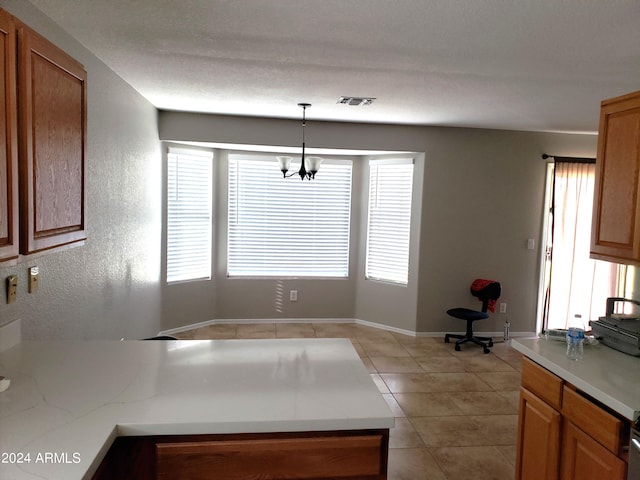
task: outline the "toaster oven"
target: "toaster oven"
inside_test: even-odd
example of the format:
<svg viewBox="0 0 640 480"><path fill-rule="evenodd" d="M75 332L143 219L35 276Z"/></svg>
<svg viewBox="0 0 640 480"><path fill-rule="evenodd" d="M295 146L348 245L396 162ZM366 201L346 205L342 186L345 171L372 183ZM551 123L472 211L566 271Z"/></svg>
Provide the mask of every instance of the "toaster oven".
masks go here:
<svg viewBox="0 0 640 480"><path fill-rule="evenodd" d="M615 349L628 354L636 356L640 356L640 316L637 314L628 314L614 313L616 303L621 303L625 302L640 306L640 301L616 297L607 298L606 312L605 316L590 322L593 334L601 343Z"/></svg>

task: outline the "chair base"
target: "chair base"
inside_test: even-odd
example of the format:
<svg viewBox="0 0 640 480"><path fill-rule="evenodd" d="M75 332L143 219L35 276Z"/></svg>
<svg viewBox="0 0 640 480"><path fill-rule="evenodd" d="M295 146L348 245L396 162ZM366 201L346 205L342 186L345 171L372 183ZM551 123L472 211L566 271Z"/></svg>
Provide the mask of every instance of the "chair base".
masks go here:
<svg viewBox="0 0 640 480"><path fill-rule="evenodd" d="M460 345L467 342L471 342L478 345L483 347L483 353L487 354L490 353L489 348L493 346L493 342L492 338L486 337L471 336L467 335L451 334L446 334L444 339L445 343L450 343L450 338L454 338L459 339L455 344L455 351L461 351Z"/></svg>

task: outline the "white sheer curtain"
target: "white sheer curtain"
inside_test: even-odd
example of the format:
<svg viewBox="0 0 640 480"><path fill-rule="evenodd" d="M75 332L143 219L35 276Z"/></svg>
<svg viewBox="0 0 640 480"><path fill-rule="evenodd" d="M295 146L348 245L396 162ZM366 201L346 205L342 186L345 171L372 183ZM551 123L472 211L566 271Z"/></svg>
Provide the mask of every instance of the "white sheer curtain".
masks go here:
<svg viewBox="0 0 640 480"><path fill-rule="evenodd" d="M553 242L549 305L547 321L547 328L566 328L569 322L576 314L580 314L584 323L604 315L607 297L614 296L616 290L617 264L589 259L592 209L594 185L595 163L556 162L555 166Z"/></svg>

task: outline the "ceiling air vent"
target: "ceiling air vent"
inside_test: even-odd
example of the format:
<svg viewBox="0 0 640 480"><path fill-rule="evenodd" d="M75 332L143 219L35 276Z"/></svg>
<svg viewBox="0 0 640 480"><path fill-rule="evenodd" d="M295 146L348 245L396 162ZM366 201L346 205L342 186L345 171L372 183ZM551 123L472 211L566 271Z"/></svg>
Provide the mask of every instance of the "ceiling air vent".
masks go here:
<svg viewBox="0 0 640 480"><path fill-rule="evenodd" d="M374 97L345 97L343 96L338 99L337 103L352 106L365 106L370 105L377 99Z"/></svg>

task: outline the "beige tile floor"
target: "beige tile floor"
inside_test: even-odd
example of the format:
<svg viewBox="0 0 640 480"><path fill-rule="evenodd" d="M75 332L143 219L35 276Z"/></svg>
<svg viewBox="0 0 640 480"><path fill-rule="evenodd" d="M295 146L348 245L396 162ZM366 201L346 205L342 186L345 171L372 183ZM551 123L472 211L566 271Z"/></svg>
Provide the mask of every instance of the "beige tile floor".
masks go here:
<svg viewBox="0 0 640 480"><path fill-rule="evenodd" d="M484 354L481 348L474 345L464 345L461 352L455 352L452 344L445 344L442 338L412 337L354 324L326 323L284 324L229 324L208 326L175 334L182 339L275 338L322 338L345 337L350 339L374 381L396 417L395 427L390 431L388 480L465 480L471 478L487 480L512 480L514 476L521 355L505 343L495 343L490 354Z"/></svg>

